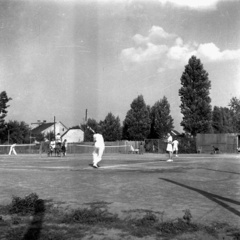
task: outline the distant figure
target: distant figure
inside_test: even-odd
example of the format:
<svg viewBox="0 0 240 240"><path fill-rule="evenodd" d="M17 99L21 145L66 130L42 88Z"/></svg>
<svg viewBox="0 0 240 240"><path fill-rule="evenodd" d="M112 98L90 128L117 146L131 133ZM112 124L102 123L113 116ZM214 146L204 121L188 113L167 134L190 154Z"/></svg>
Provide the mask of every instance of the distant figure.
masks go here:
<svg viewBox="0 0 240 240"><path fill-rule="evenodd" d="M61 146L61 137L59 132L58 134L57 134L55 139L56 143L57 146Z"/></svg>
<svg viewBox="0 0 240 240"><path fill-rule="evenodd" d="M237 153L239 153L240 151L240 147L237 148Z"/></svg>
<svg viewBox="0 0 240 240"><path fill-rule="evenodd" d="M216 154L220 152L219 148L214 146L212 146L213 148L213 154Z"/></svg>
<svg viewBox="0 0 240 240"><path fill-rule="evenodd" d="M59 132L56 136L55 141L56 145L55 146L55 157L56 155L60 157L61 155L61 145L62 145L60 133Z"/></svg>
<svg viewBox="0 0 240 240"><path fill-rule="evenodd" d="M139 148L139 154L144 154L144 146L142 142L141 141Z"/></svg>
<svg viewBox="0 0 240 240"><path fill-rule="evenodd" d="M67 146L67 140L65 139L62 144L62 150L63 156L66 156Z"/></svg>
<svg viewBox="0 0 240 240"><path fill-rule="evenodd" d="M172 144L173 146L173 154L175 152L176 155L174 156L178 157L178 147L179 143L177 139L175 139Z"/></svg>
<svg viewBox="0 0 240 240"><path fill-rule="evenodd" d="M49 140L45 137L43 142L41 142L40 148L41 154L43 152L48 153L49 148L49 144L50 144Z"/></svg>
<svg viewBox="0 0 240 240"><path fill-rule="evenodd" d="M16 143L12 144L14 145L11 145L9 153L10 156L13 152L14 155L18 155L17 154L15 150Z"/></svg>
<svg viewBox="0 0 240 240"><path fill-rule="evenodd" d="M56 147L55 141L56 140L52 139L49 145L49 151L48 156L52 156L52 155L55 150L55 145Z"/></svg>
<svg viewBox="0 0 240 240"><path fill-rule="evenodd" d="M166 150L169 154L169 160L168 158L167 162L172 162L173 161L172 158L172 150L173 152L172 145L172 137L170 133L168 133L167 138L168 136L167 141L167 149Z"/></svg>
<svg viewBox="0 0 240 240"><path fill-rule="evenodd" d="M130 151L128 152L133 153L139 154L137 153L139 153L139 149L134 149L134 148L131 144L130 147Z"/></svg>

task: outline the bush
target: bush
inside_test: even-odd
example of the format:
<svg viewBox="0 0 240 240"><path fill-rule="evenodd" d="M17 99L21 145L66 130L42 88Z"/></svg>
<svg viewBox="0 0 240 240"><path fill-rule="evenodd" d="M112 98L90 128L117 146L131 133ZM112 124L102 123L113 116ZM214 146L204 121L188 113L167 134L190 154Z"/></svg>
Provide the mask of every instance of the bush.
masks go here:
<svg viewBox="0 0 240 240"><path fill-rule="evenodd" d="M72 213L65 215L64 219L61 221L64 223L79 223L83 224L92 225L99 223L110 223L115 221L118 220L118 216L113 214L109 212L105 209L102 210L101 208L97 207L92 207L89 209L87 208L79 209L72 211Z"/></svg>
<svg viewBox="0 0 240 240"><path fill-rule="evenodd" d="M9 213L12 214L23 214L23 215L27 214L31 214L35 212L40 212L44 210L43 207L43 200L39 199L38 195L36 193L32 193L22 198L15 196L12 197L12 202L9 207Z"/></svg>
<svg viewBox="0 0 240 240"><path fill-rule="evenodd" d="M184 135L179 137L178 138L179 143L178 150L179 148L179 153L196 153L196 138L193 138L189 136Z"/></svg>
<svg viewBox="0 0 240 240"><path fill-rule="evenodd" d="M178 220L173 221L163 222L158 225L157 228L160 231L162 235L175 235L180 233L189 232L197 231L198 230L198 226L196 224L188 223L183 220L180 218L176 219Z"/></svg>

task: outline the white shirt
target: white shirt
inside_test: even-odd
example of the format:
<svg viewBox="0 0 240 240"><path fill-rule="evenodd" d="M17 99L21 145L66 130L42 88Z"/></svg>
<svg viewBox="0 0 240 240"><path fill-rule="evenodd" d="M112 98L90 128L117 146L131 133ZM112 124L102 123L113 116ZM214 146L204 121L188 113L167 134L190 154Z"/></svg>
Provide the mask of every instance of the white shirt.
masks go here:
<svg viewBox="0 0 240 240"><path fill-rule="evenodd" d="M172 144L172 136L170 135L167 140L168 144Z"/></svg>
<svg viewBox="0 0 240 240"><path fill-rule="evenodd" d="M176 147L178 147L179 142L177 141L179 140L175 140L173 141L173 145L174 149Z"/></svg>
<svg viewBox="0 0 240 240"><path fill-rule="evenodd" d="M95 133L93 136L93 137L95 144L96 147L104 146L104 140L102 135L98 133Z"/></svg>
<svg viewBox="0 0 240 240"><path fill-rule="evenodd" d="M55 136L57 137L55 138L57 143L61 142L61 138L59 134Z"/></svg>
<svg viewBox="0 0 240 240"><path fill-rule="evenodd" d="M55 141L51 141L50 144L51 147L54 148L55 148Z"/></svg>

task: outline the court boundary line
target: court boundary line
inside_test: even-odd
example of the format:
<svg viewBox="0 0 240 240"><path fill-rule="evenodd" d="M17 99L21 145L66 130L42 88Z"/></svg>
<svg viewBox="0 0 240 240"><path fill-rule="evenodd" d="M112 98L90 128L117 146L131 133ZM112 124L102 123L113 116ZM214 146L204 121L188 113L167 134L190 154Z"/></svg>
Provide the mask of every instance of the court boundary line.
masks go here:
<svg viewBox="0 0 240 240"><path fill-rule="evenodd" d="M155 161L149 162L138 163L124 164L112 165L99 167L98 169L106 169L117 168L121 167L120 168L122 167L129 166L142 165L150 163L157 163L159 160ZM89 167L87 168L83 168L83 170L85 170L89 169Z"/></svg>

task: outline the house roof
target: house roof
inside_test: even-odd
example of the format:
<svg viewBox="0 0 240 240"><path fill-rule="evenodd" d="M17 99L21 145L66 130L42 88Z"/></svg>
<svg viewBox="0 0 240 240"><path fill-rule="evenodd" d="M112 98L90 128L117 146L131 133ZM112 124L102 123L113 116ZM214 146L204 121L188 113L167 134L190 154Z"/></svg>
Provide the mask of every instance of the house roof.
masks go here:
<svg viewBox="0 0 240 240"><path fill-rule="evenodd" d="M32 130L33 135L34 134L38 134L42 132L53 125L55 124L53 123L44 123L42 124L37 127L33 129Z"/></svg>
<svg viewBox="0 0 240 240"><path fill-rule="evenodd" d="M172 130L171 133L176 136L179 135L181 135L178 131L174 130Z"/></svg>
<svg viewBox="0 0 240 240"><path fill-rule="evenodd" d="M54 122L50 122L52 123L44 123L33 129L32 130L31 132L34 134L38 134L41 133L48 128L54 125ZM57 122L60 123L67 129L67 127L63 124L61 122ZM56 121L55 124L57 123Z"/></svg>

